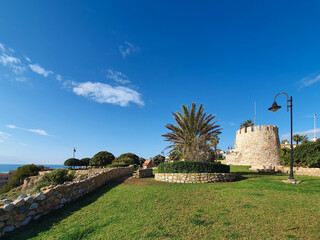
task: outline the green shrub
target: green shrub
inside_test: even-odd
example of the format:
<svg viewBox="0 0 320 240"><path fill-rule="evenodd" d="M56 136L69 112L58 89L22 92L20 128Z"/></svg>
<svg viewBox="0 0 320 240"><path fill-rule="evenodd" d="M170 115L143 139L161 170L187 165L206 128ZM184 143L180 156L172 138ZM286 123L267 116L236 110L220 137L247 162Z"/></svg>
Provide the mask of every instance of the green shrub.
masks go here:
<svg viewBox="0 0 320 240"><path fill-rule="evenodd" d="M158 167L158 172L161 173L229 173L230 171L230 166L222 164L219 162L214 163L208 162L204 162L184 161L176 161L178 162L165 163L161 163Z"/></svg>
<svg viewBox="0 0 320 240"><path fill-rule="evenodd" d="M141 157L139 157L139 164L141 167L146 160L145 158Z"/></svg>
<svg viewBox="0 0 320 240"><path fill-rule="evenodd" d="M130 153L127 153L120 155L118 158L113 161L113 163L118 164L125 164L126 166L133 165L133 164L138 165L140 164L139 159L139 158L136 154Z"/></svg>
<svg viewBox="0 0 320 240"><path fill-rule="evenodd" d="M294 165L297 166L303 167L318 168L320 167L320 141L315 141L317 142L305 142L299 145L295 148L293 149L293 153ZM289 166L291 157L289 148L282 148L280 153L281 161L285 164L283 165Z"/></svg>
<svg viewBox="0 0 320 240"><path fill-rule="evenodd" d="M152 162L154 166L157 166L161 163L165 162L165 157L162 155L159 154L157 155L156 156L152 158Z"/></svg>
<svg viewBox="0 0 320 240"><path fill-rule="evenodd" d="M70 158L68 159L64 162L64 166L68 166L73 167L78 166L82 166L81 163L82 162L78 159L74 158Z"/></svg>
<svg viewBox="0 0 320 240"><path fill-rule="evenodd" d="M79 166L83 166L88 167L90 163L90 160L92 159L88 158L83 158L80 160L80 164L82 164Z"/></svg>
<svg viewBox="0 0 320 240"><path fill-rule="evenodd" d="M44 175L43 175L39 181L36 186L36 190L38 190L43 187L51 185L55 185L62 184L67 181L72 181L74 178L75 177L74 172L73 172L69 174L67 169L56 169L52 171L51 172Z"/></svg>
<svg viewBox="0 0 320 240"><path fill-rule="evenodd" d="M112 163L112 162L115 158L113 154L109 152L105 151L101 151L93 156L93 157L90 161L90 166L98 167L101 166L106 166Z"/></svg>
<svg viewBox="0 0 320 240"><path fill-rule="evenodd" d="M1 188L0 189L0 193L5 193L16 187L17 187L23 184L25 178L38 175L39 171L43 170L43 166L37 166L33 164L29 164L31 165L26 165L16 168L18 169L14 172L13 176L6 185Z"/></svg>

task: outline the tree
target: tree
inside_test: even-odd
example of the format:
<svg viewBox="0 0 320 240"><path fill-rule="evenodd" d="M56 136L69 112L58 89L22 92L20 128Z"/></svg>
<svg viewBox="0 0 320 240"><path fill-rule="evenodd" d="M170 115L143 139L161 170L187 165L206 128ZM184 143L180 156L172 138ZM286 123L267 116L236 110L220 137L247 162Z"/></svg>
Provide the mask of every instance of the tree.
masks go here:
<svg viewBox="0 0 320 240"><path fill-rule="evenodd" d="M165 157L162 155L159 154L157 155L156 156L152 158L152 162L154 166L157 166L161 163L165 162Z"/></svg>
<svg viewBox="0 0 320 240"><path fill-rule="evenodd" d="M202 103L196 112L196 103L192 103L191 110L188 105L181 105L182 113L178 112L172 114L174 118L178 125L168 124L165 126L170 132L161 136L165 137L165 141L172 142L167 148L171 149L169 153L173 152L177 148L181 149L182 157L183 159L190 160L194 161L201 160L201 153L203 153L207 147L211 138L216 135L220 134L221 132L220 126L216 124L218 121L213 121L215 115L205 113Z"/></svg>
<svg viewBox="0 0 320 240"><path fill-rule="evenodd" d="M80 160L81 166L85 166L87 168L89 166L90 162L91 159L89 158L83 158Z"/></svg>
<svg viewBox="0 0 320 240"><path fill-rule="evenodd" d="M113 161L114 162L121 163L129 165L134 164L138 165L140 164L139 159L139 158L136 154L130 153L124 153L126 154L121 154L118 158Z"/></svg>
<svg viewBox="0 0 320 240"><path fill-rule="evenodd" d="M68 166L72 168L73 167L77 166L81 166L80 160L76 158L70 158L68 159L64 162L65 167L66 166Z"/></svg>
<svg viewBox="0 0 320 240"><path fill-rule="evenodd" d="M241 128L246 128L254 125L255 124L251 121L253 120L247 120L241 124L240 127Z"/></svg>
<svg viewBox="0 0 320 240"><path fill-rule="evenodd" d="M115 158L113 154L109 152L105 151L101 151L93 156L90 161L90 166L94 166L96 167L101 166L105 166L111 164L112 162Z"/></svg>
<svg viewBox="0 0 320 240"><path fill-rule="evenodd" d="M220 138L219 139L218 135L214 135L210 140L210 143L211 145L214 149L215 154L217 154L217 145L219 144Z"/></svg>
<svg viewBox="0 0 320 240"><path fill-rule="evenodd" d="M308 137L305 135L296 134L294 135L293 136L293 141L295 141L298 146L299 142L303 142L308 140Z"/></svg>
<svg viewBox="0 0 320 240"><path fill-rule="evenodd" d="M146 160L145 158L141 157L139 157L139 164L141 167Z"/></svg>

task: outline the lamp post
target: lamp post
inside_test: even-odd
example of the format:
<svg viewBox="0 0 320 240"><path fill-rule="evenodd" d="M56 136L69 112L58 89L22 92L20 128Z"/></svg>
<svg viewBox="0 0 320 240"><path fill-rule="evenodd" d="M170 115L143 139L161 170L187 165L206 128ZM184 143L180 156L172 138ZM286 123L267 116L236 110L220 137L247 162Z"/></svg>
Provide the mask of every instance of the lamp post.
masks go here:
<svg viewBox="0 0 320 240"><path fill-rule="evenodd" d="M292 96L290 96L290 99L287 93L285 92L281 92L275 96L274 101L272 105L268 110L275 112L281 108L281 106L277 105L276 100L277 97L281 94L285 94L287 97L287 110L288 112L290 108L290 116L291 132L290 141L291 139L290 150L291 155L290 166L290 173L289 180L294 180L293 171L293 134L293 123L292 125L293 119L292 110L293 104L292 106L293 99L292 101Z"/></svg>

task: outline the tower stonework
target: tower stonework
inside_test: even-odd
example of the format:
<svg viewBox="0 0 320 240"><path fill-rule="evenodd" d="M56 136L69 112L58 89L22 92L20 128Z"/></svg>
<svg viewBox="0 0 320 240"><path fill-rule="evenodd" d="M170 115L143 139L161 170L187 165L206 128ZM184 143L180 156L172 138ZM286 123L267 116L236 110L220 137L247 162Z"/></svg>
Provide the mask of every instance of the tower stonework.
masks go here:
<svg viewBox="0 0 320 240"><path fill-rule="evenodd" d="M281 165L280 162L280 144L278 132L278 127L270 125L263 125L259 126L257 125L252 127L242 128L236 132L236 136L234 152L227 154L226 159L226 163L232 165L264 166L268 166L268 167Z"/></svg>

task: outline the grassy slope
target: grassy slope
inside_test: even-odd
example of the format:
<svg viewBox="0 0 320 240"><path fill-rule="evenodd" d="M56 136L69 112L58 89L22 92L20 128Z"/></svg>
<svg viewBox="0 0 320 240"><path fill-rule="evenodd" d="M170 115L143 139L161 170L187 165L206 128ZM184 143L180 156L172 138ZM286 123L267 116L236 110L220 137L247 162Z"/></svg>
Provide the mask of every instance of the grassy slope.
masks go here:
<svg viewBox="0 0 320 240"><path fill-rule="evenodd" d="M280 180L287 179L287 175L279 174L270 175L266 174L249 173L246 167L233 167L232 171L237 172L239 181L232 183L206 184L172 184L158 183L152 179L127 180L125 183L115 182L110 183L86 197L55 212L28 226L21 228L7 237L11 239L135 239L234 239L238 238L253 239L320 239L320 177L295 176L299 180L304 180L300 185L284 184Z"/></svg>

